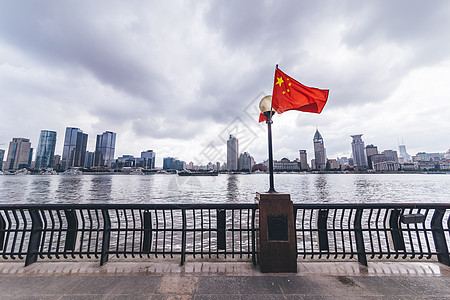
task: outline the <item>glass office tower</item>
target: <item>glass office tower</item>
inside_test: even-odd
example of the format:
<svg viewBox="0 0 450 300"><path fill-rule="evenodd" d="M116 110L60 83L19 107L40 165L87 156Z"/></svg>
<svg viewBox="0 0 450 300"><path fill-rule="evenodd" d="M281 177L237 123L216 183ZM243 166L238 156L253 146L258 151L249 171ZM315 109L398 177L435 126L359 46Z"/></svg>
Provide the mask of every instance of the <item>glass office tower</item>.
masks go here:
<svg viewBox="0 0 450 300"><path fill-rule="evenodd" d="M78 128L67 127L66 130L64 144L62 160L62 168L67 169L73 167L84 167L85 156L86 150L87 145L88 135L83 133L83 131Z"/></svg>
<svg viewBox="0 0 450 300"><path fill-rule="evenodd" d="M54 156L56 144L56 139L57 133L54 131L45 130L41 130L39 142L37 149L35 164L35 169L47 168L51 168L53 166Z"/></svg>
<svg viewBox="0 0 450 300"><path fill-rule="evenodd" d="M114 159L115 146L116 138L116 133L107 131L100 135L97 135L95 155L94 162L94 166L106 167L110 168L111 164Z"/></svg>

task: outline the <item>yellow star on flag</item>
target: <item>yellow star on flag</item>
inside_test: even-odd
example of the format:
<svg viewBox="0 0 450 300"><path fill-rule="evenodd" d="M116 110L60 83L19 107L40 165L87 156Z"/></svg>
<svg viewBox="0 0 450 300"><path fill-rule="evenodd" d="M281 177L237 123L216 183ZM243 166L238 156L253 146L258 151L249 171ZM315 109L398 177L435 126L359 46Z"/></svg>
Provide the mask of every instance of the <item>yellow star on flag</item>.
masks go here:
<svg viewBox="0 0 450 300"><path fill-rule="evenodd" d="M284 83L283 79L281 78L283 77L277 77L277 83L275 84L278 84L281 88L282 83Z"/></svg>

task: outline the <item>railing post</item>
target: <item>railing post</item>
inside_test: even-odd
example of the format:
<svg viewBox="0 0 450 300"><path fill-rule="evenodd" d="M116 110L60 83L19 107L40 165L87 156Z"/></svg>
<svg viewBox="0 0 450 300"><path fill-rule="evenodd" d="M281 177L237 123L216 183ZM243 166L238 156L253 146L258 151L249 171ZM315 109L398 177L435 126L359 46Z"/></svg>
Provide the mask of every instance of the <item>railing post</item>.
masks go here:
<svg viewBox="0 0 450 300"><path fill-rule="evenodd" d="M3 250L4 240L5 233L6 227L6 223L1 214L0 212L0 250Z"/></svg>
<svg viewBox="0 0 450 300"><path fill-rule="evenodd" d="M368 266L365 249L363 234L362 229L362 221L363 209L361 208L356 209L354 223L355 237L357 250L358 254L358 262L364 266Z"/></svg>
<svg viewBox="0 0 450 300"><path fill-rule="evenodd" d="M389 222L394 248L397 251L406 249L404 239L401 230L399 226L399 222L401 210L399 209L392 209L391 212Z"/></svg>
<svg viewBox="0 0 450 300"><path fill-rule="evenodd" d="M150 253L151 249L152 237L152 223L151 214L148 210L143 212L144 226L142 251L147 254Z"/></svg>
<svg viewBox="0 0 450 300"><path fill-rule="evenodd" d="M220 250L226 250L226 230L225 232L226 224L226 213L225 209L217 209L217 248Z"/></svg>
<svg viewBox="0 0 450 300"><path fill-rule="evenodd" d="M254 266L258 265L257 264L256 240L256 226L255 222L256 216L256 209L253 208L251 209L252 213L252 218L251 225L252 231L251 229L252 243L252 261Z"/></svg>
<svg viewBox="0 0 450 300"><path fill-rule="evenodd" d="M105 264L108 260L108 255L110 243L111 223L109 212L107 208L103 208L102 211L103 221L104 225L103 232L102 244L101 257L100 264L101 266Z"/></svg>
<svg viewBox="0 0 450 300"><path fill-rule="evenodd" d="M65 245L65 251L72 250L74 250L76 245L77 232L78 226L78 222L75 210L73 209L65 209L64 211L67 221L67 231Z"/></svg>
<svg viewBox="0 0 450 300"><path fill-rule="evenodd" d="M27 266L37 261L39 248L40 244L43 226L43 223L39 213L39 210L35 209L30 209L29 211L31 218L32 222L32 226L30 236L25 264Z"/></svg>
<svg viewBox="0 0 450 300"><path fill-rule="evenodd" d="M180 265L183 266L185 261L186 251L186 226L187 228L186 219L186 209L182 209L182 243L181 248L182 246L181 253L181 260Z"/></svg>
<svg viewBox="0 0 450 300"><path fill-rule="evenodd" d="M448 266L450 266L450 259L449 252L442 224L442 221L445 213L445 209L435 209L431 222L431 227L435 246L437 253L438 251L437 257L439 262Z"/></svg>
<svg viewBox="0 0 450 300"><path fill-rule="evenodd" d="M328 209L320 209L318 210L317 219L318 235L319 249L321 251L329 251L329 247L328 236L327 227Z"/></svg>

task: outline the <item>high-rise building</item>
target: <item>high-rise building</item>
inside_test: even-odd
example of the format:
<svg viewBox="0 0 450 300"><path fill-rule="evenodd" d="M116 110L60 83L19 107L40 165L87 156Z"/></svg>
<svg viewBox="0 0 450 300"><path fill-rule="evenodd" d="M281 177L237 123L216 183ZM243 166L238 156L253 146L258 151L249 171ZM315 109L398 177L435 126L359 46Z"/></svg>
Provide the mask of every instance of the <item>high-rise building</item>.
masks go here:
<svg viewBox="0 0 450 300"><path fill-rule="evenodd" d="M163 158L163 169L168 170L181 170L185 169L185 162L183 161L178 160L177 158L171 157L165 157L167 158Z"/></svg>
<svg viewBox="0 0 450 300"><path fill-rule="evenodd" d="M397 151L393 150L385 150L381 153L385 155L388 161L391 161L398 162L398 158Z"/></svg>
<svg viewBox="0 0 450 300"><path fill-rule="evenodd" d="M156 153L152 150L149 150L141 152L141 158L145 159L144 160L144 168L149 169L155 169L155 165Z"/></svg>
<svg viewBox="0 0 450 300"><path fill-rule="evenodd" d="M354 160L351 156L349 159L348 157L348 165L351 167L355 166L354 165Z"/></svg>
<svg viewBox="0 0 450 300"><path fill-rule="evenodd" d="M0 171L3 170L3 163L5 150L1 149L0 150Z"/></svg>
<svg viewBox="0 0 450 300"><path fill-rule="evenodd" d="M39 142L37 149L35 164L34 168L36 169L47 168L51 168L53 165L54 155L56 144L56 137L57 135L55 131L41 130Z"/></svg>
<svg viewBox="0 0 450 300"><path fill-rule="evenodd" d="M94 166L94 162L95 152L86 151L84 166L84 168L88 168L88 169L93 167Z"/></svg>
<svg viewBox="0 0 450 300"><path fill-rule="evenodd" d="M28 161L28 167L32 167L32 163L33 163L32 159L33 155L33 150L35 149L31 148L30 147L30 151Z"/></svg>
<svg viewBox="0 0 450 300"><path fill-rule="evenodd" d="M238 169L241 170L247 170L250 172L251 172L254 165L255 164L254 159L248 152L243 152L245 153L240 154L238 162Z"/></svg>
<svg viewBox="0 0 450 300"><path fill-rule="evenodd" d="M238 170L238 162L239 154L238 139L237 139L232 135L230 135L229 139L227 142L227 165L228 171L233 171Z"/></svg>
<svg viewBox="0 0 450 300"><path fill-rule="evenodd" d="M406 150L406 146L404 145L399 145L399 151L400 157L401 157L407 162L411 161L411 157L407 152Z"/></svg>
<svg viewBox="0 0 450 300"><path fill-rule="evenodd" d="M359 135L350 135L353 139L351 144L352 148L352 152L354 161L354 164L359 167L367 167L366 156L364 152L364 148L365 148L363 140L361 138L362 134L357 134Z"/></svg>
<svg viewBox="0 0 450 300"><path fill-rule="evenodd" d="M308 170L307 154L306 150L299 150L300 160L300 169L303 170Z"/></svg>
<svg viewBox="0 0 450 300"><path fill-rule="evenodd" d="M317 128L313 139L314 149L314 156L315 154L314 163L316 165L312 166L312 167L319 170L324 170L326 167L326 157L323 138L322 137Z"/></svg>
<svg viewBox="0 0 450 300"><path fill-rule="evenodd" d="M365 151L367 163L369 169L373 169L373 166L371 157L374 155L378 154L377 146L375 146L372 144L365 146Z"/></svg>
<svg viewBox="0 0 450 300"><path fill-rule="evenodd" d="M30 155L32 156L32 150L30 140L25 138L13 138L9 145L7 160L7 168L10 170L16 170L30 167L31 162Z"/></svg>
<svg viewBox="0 0 450 300"><path fill-rule="evenodd" d="M94 159L94 166L106 167L110 168L111 164L114 159L115 146L116 138L116 133L108 131L106 131L102 134L97 135L95 152Z"/></svg>
<svg viewBox="0 0 450 300"><path fill-rule="evenodd" d="M54 155L53 166L54 169L60 169L62 168L61 163L61 155Z"/></svg>
<svg viewBox="0 0 450 300"><path fill-rule="evenodd" d="M85 158L85 154L87 145L88 135L83 133L83 131L77 128L66 127L65 137L62 158L62 168L67 169L73 167L84 167Z"/></svg>

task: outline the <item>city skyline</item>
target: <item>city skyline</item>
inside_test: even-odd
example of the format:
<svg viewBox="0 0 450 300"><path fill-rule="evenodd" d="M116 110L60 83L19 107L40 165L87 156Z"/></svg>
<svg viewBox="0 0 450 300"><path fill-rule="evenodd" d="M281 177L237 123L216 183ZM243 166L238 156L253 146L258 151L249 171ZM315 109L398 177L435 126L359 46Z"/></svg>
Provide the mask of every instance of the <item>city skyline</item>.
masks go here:
<svg viewBox="0 0 450 300"><path fill-rule="evenodd" d="M151 169L163 167L167 158L199 166L220 163L230 166L230 156L234 166L225 168L230 171L238 170L241 153L250 156L248 151L239 151L238 139L230 134L229 138L223 146L227 147L223 160L211 160L203 164L196 163L191 160L187 160L179 155L171 156L162 153L158 157L162 164L157 163L156 153L152 150L140 151L140 157L128 154L115 154L116 132L106 131L96 136L95 151L89 151L86 142L89 135L79 128L66 127L62 156L54 149L57 139L56 131L42 130L36 152L33 151L32 142L26 138L12 138L8 151L1 149L5 159L8 154L8 162L11 158L10 149L13 156L16 146L10 146L22 140L29 144L29 151L26 155L29 166L34 161L34 168L39 168L39 156L46 156L47 168L51 160L52 153L61 159L61 168L66 169L72 167L110 167L112 162L126 160L131 158L139 160L138 164ZM402 158L409 162L412 156L420 156L424 154L449 154L450 150L433 152L420 151L413 155L409 155L405 145L399 144L397 148L385 149L378 151L378 146L370 144L364 147L365 143L361 138L362 134L351 135L350 152L349 156L333 157L327 155L324 145L324 140L317 127L312 140L313 150L310 154L311 162L307 161L308 152L300 149L297 157L275 156L274 160L281 160L286 159L302 161L312 168L325 169L329 160L353 159L355 165L372 168L372 164L369 156L373 155L392 158L394 161L398 161L398 156ZM258 161L251 156L251 160L256 164L266 163L267 158ZM316 165L316 156L321 160L320 164ZM86 166L89 155L92 162ZM98 163L101 159L105 163Z"/></svg>
<svg viewBox="0 0 450 300"><path fill-rule="evenodd" d="M447 99L450 90L446 78L450 78L450 45L445 28L449 25L450 2L419 3L383 1L374 2L346 1L340 2L326 1L318 3L295 1L284 5L268 2L227 2L213 1L190 4L180 2L143 4L99 2L95 4L48 2L23 4L7 1L0 12L0 97L2 101L0 133L0 148L6 150L12 137L26 137L37 146L41 129L56 131L61 137L66 126L81 128L88 134L88 151L95 151L96 134L108 130L117 133L116 153L138 156L141 151L151 148L168 156L180 156L177 149L183 149L183 159L190 161L200 160L199 155L211 143L223 145L223 135L235 134L236 125L250 133L250 143L240 143L240 150L250 152L258 162L267 157L266 125L257 123L259 99L272 92L275 64L304 84L330 90L329 101L320 115L297 112L288 112L274 117L273 131L274 153L276 157L298 157L298 149L305 149L312 156L311 134L317 125L326 142L328 157L350 156L349 135L363 133L365 144L375 144L381 149L398 149L398 144L406 144L410 153L446 151L450 146L448 142L450 103ZM56 153L62 155L63 139L57 138ZM162 165L162 157L158 156L156 165Z"/></svg>

